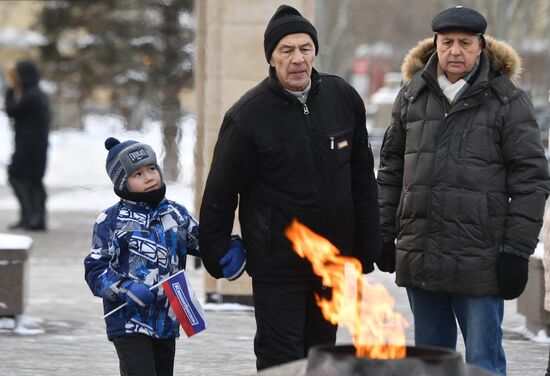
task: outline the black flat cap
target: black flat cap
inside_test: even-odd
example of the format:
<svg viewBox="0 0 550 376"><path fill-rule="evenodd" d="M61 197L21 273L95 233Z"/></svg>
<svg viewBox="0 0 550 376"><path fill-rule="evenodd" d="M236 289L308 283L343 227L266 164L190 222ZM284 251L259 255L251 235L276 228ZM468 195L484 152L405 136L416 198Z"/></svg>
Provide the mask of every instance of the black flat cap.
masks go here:
<svg viewBox="0 0 550 376"><path fill-rule="evenodd" d="M487 21L480 13L473 9L461 6L457 6L445 10L435 16L432 21L432 30L437 33L438 32L449 31L453 30L458 31L464 31L476 34L484 34L487 26Z"/></svg>

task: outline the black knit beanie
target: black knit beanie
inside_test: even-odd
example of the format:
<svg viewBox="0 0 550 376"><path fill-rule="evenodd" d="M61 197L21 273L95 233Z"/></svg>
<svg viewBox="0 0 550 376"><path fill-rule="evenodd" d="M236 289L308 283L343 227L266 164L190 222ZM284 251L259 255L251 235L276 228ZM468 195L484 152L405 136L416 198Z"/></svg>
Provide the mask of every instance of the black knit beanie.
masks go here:
<svg viewBox="0 0 550 376"><path fill-rule="evenodd" d="M315 54L317 55L319 49L318 44L317 32L314 26L306 19L293 7L286 5L281 5L276 11L270 20L264 34L264 46L265 56L268 63L270 62L271 56L275 48L280 40L287 35L297 33L306 33L310 35L315 45Z"/></svg>

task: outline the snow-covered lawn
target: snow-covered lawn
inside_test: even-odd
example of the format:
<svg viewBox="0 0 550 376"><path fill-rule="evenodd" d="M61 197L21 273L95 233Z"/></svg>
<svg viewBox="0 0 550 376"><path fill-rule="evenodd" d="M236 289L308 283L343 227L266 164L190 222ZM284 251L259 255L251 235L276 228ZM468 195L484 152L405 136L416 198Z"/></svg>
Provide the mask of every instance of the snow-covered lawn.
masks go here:
<svg viewBox="0 0 550 376"><path fill-rule="evenodd" d="M142 132L124 130L121 122L113 117L95 115L86 117L85 127L82 131L69 129L50 132L50 145L45 183L49 193L47 205L49 210L90 210L99 211L115 202L117 198L112 190L112 185L105 171L105 160L108 153L103 144L106 138L112 136L122 141L131 139L147 143L153 147L161 163L163 156L162 141L159 122L149 122ZM195 119L190 117L182 122L182 140L180 146L180 164L182 168L179 181L168 185L167 197L185 205L189 210L193 209L193 195L194 172L193 150L195 142ZM6 171L13 148L13 131L4 112L0 112L0 185L7 185ZM15 196L0 197L0 210L14 210L18 208Z"/></svg>

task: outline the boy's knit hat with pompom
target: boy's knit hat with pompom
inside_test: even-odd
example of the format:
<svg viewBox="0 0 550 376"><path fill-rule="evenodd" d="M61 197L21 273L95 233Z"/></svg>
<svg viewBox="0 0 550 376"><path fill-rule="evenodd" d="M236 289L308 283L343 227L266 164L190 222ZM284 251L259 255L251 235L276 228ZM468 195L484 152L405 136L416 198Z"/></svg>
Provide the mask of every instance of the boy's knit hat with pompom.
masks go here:
<svg viewBox="0 0 550 376"><path fill-rule="evenodd" d="M141 167L151 165L156 165L158 170L162 177L161 171L157 163L156 155L153 149L148 145L132 140L121 142L114 137L110 137L105 140L105 147L109 152L106 161L106 171L114 185L114 188L121 191L129 191L127 184L128 176L132 174Z"/></svg>

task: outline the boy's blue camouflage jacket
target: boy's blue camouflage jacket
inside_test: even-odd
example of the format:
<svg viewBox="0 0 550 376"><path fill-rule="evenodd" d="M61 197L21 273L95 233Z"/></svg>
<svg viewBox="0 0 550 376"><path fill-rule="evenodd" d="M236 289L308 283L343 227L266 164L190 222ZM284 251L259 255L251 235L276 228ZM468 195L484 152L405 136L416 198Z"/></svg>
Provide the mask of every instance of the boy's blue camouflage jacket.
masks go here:
<svg viewBox="0 0 550 376"><path fill-rule="evenodd" d="M90 288L95 295L103 298L104 313L108 313L125 302L124 294L120 293L118 287L122 281L129 279L139 281L151 286L165 278L185 268L187 253L196 256L200 256L198 241L199 226L196 220L192 218L183 206L171 201L164 199L154 211L146 204L121 200L115 205L107 209L98 216L93 231L92 247L90 253L85 259L85 278ZM126 307L105 318L108 340L130 333L141 333L160 339L179 337L179 325L174 313L171 309L163 290L160 286L154 303L146 308L131 311Z"/></svg>

